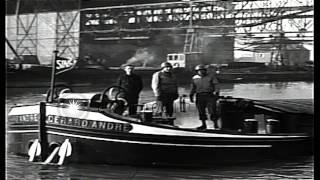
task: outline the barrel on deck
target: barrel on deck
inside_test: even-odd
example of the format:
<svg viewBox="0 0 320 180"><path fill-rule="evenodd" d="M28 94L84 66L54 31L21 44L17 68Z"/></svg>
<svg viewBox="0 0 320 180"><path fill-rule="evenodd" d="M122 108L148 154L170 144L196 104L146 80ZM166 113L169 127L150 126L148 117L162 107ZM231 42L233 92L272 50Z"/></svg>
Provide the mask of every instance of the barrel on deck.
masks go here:
<svg viewBox="0 0 320 180"><path fill-rule="evenodd" d="M258 131L258 121L254 119L245 119L244 122L243 127L243 131L247 133L257 133Z"/></svg>
<svg viewBox="0 0 320 180"><path fill-rule="evenodd" d="M244 112L240 109L238 108L237 103L237 99L222 99L224 100L220 100L221 112L222 129L237 130L242 129L244 118Z"/></svg>
<svg viewBox="0 0 320 180"><path fill-rule="evenodd" d="M153 112L150 110L151 111L147 110L142 110L144 111L140 111L142 121L145 122L151 122L153 118Z"/></svg>
<svg viewBox="0 0 320 180"><path fill-rule="evenodd" d="M274 119L267 119L266 122L267 122L266 127L266 132L267 134L278 133L279 131L279 121Z"/></svg>

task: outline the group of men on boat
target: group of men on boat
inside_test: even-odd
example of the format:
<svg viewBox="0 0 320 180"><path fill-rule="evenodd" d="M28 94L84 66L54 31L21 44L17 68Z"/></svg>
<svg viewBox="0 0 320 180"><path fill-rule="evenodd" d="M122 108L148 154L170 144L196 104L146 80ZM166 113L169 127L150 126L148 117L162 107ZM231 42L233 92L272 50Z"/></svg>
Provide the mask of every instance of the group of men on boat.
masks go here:
<svg viewBox="0 0 320 180"><path fill-rule="evenodd" d="M216 108L216 103L218 99L219 93L219 84L217 79L214 74L208 73L205 65L200 64L195 67L196 75L193 76L191 82L191 89L189 94L190 102L194 103L194 94L196 97L195 103L198 110L199 118L203 124L197 129L206 129L206 123L207 117L206 108L210 118L214 124L214 128L219 128L217 122L218 118L218 114ZM178 82L176 77L172 72L172 65L168 62L163 62L161 65L161 70L154 73L152 77L151 87L156 98L157 106L157 115L163 116L161 115L163 114L168 117L173 117L173 105L175 100L179 97L178 90ZM117 84L121 87L127 92L123 93L123 98L127 101L128 105L128 109L129 115L135 115L137 111L137 106L139 98L140 93L143 88L143 83L141 77L134 73L134 66L130 64L126 64L122 66L126 74L121 75L118 79ZM169 124L173 125L173 118L169 118L171 122Z"/></svg>

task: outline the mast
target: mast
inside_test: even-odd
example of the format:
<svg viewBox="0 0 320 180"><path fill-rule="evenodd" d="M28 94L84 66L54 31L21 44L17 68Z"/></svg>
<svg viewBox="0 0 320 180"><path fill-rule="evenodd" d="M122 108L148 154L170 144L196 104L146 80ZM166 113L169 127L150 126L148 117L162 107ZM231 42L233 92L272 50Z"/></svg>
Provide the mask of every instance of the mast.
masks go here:
<svg viewBox="0 0 320 180"><path fill-rule="evenodd" d="M50 93L50 97L49 102L53 102L54 89L55 87L54 88L55 84L55 77L56 63L57 55L59 51L58 50L54 50L56 51L53 51L54 55L54 57L52 61L52 69L51 82Z"/></svg>

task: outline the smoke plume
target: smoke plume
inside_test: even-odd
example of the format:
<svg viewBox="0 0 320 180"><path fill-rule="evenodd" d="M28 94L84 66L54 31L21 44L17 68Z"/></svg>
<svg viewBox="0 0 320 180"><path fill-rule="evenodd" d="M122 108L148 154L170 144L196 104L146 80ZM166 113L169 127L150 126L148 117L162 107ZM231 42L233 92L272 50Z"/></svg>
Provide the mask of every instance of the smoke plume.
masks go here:
<svg viewBox="0 0 320 180"><path fill-rule="evenodd" d="M154 54L154 53L149 50L147 49L149 48L141 48L137 50L134 56L127 60L128 61L124 64L130 64L132 65L146 67L148 65L152 64L155 59Z"/></svg>

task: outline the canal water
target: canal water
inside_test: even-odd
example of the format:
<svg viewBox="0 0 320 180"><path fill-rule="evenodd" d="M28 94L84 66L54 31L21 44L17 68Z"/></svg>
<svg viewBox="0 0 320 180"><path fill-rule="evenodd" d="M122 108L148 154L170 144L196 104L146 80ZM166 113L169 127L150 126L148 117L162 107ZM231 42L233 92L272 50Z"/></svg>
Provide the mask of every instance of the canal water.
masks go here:
<svg viewBox="0 0 320 180"><path fill-rule="evenodd" d="M82 164L71 164L60 166L35 164L28 162L28 157L22 157L11 154L6 154L6 179L28 179L32 180L41 179L55 179L78 180L105 179L138 180L143 179L147 180L152 179L172 179L176 180L185 179L271 179L314 179L314 157L302 157L284 160L270 160L251 163L220 166L216 166L201 168L156 167L150 166L145 167L137 166L102 165ZM313 89L314 83L304 82L274 82L270 83L256 83L234 84L221 84L221 95L255 99L313 99ZM6 93L6 110L9 111L14 104L25 104L34 103L45 100L46 88L9 88ZM96 85L93 87L80 87L72 88L76 92L99 92L108 86L102 85ZM154 99L150 86L146 84L140 98L140 104ZM189 90L188 86L179 87L179 95L188 94ZM195 157L198 152L194 152Z"/></svg>

